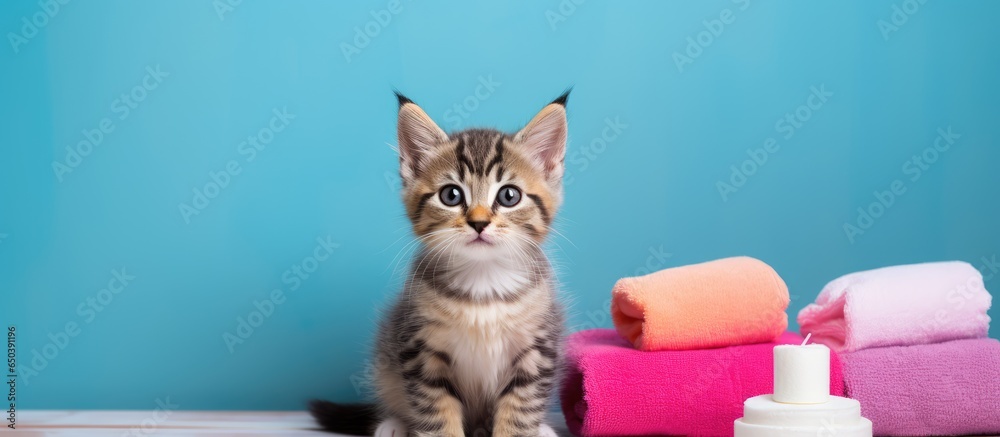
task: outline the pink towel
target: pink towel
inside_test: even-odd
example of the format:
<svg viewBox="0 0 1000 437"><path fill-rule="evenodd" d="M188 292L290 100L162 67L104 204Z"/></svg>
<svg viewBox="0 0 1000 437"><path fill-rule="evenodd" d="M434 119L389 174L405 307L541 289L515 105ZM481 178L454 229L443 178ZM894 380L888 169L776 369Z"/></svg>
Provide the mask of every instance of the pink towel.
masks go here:
<svg viewBox="0 0 1000 437"><path fill-rule="evenodd" d="M987 312L991 304L991 295L985 290L982 274L968 263L955 261L895 266L848 274L827 284L817 298L816 303L806 306L797 316L802 334L812 333L814 341L825 344L837 351L854 351L870 347L924 344L960 339L985 337L988 333L990 319Z"/></svg>
<svg viewBox="0 0 1000 437"><path fill-rule="evenodd" d="M576 435L585 437L659 435L733 436L734 420L742 416L744 399L773 392L773 346L777 344L802 343L802 338L793 333L785 333L775 342L701 350L645 352L635 349L612 329L595 329L573 333L567 340L567 370L561 394L562 407L569 429ZM843 395L843 382L839 360L831 353L831 394Z"/></svg>
<svg viewBox="0 0 1000 437"><path fill-rule="evenodd" d="M873 348L841 355L848 396L860 401L863 416L873 421L875 435L899 436L956 435L1000 433L1000 342L993 339L970 339L927 345Z"/></svg>

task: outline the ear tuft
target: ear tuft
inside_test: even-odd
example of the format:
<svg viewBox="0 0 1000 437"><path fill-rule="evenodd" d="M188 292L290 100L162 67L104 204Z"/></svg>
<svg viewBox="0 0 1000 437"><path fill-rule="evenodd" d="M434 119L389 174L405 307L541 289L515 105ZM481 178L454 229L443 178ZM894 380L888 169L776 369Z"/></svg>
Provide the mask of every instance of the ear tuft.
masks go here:
<svg viewBox="0 0 1000 437"><path fill-rule="evenodd" d="M397 129L401 166L400 170L402 179L406 182L416 177L435 149L438 145L448 140L447 134L437 126L434 122L419 106L403 96L397 93L400 103L397 125Z"/></svg>
<svg viewBox="0 0 1000 437"><path fill-rule="evenodd" d="M565 106L564 105L566 93L560 99L545 106L524 128L515 135L515 140L531 157L538 166L543 170L550 183L558 185L562 178L564 171L564 162L568 131ZM564 103L559 103L561 99Z"/></svg>
<svg viewBox="0 0 1000 437"><path fill-rule="evenodd" d="M405 104L410 103L415 103L397 90L393 90L394 93L397 98L399 106L401 107Z"/></svg>
<svg viewBox="0 0 1000 437"><path fill-rule="evenodd" d="M572 87L569 87L564 93L551 102L551 104L557 104L562 106L565 107L568 100L569 95L572 90Z"/></svg>

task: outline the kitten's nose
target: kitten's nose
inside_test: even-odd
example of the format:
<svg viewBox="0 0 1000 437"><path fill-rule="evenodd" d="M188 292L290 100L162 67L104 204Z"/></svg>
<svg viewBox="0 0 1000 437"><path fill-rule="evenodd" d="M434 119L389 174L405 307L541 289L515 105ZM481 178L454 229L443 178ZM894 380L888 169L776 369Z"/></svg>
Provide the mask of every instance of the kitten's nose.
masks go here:
<svg viewBox="0 0 1000 437"><path fill-rule="evenodd" d="M481 234L485 228L489 225L490 221L468 221L468 223L476 232Z"/></svg>
<svg viewBox="0 0 1000 437"><path fill-rule="evenodd" d="M482 233L485 228L490 224L490 210L486 207L482 205L476 205L470 209L466 218L467 223L480 234Z"/></svg>

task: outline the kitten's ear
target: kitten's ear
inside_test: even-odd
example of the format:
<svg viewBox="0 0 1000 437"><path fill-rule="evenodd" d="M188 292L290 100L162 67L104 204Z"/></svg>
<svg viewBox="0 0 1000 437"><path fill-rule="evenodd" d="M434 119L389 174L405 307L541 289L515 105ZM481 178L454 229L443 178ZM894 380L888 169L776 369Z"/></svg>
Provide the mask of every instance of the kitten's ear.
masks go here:
<svg viewBox="0 0 1000 437"><path fill-rule="evenodd" d="M418 105L400 93L396 92L399 103L399 110L397 127L400 158L401 163L400 172L401 176L404 181L412 180L426 162L428 153L441 143L447 141L448 137Z"/></svg>
<svg viewBox="0 0 1000 437"><path fill-rule="evenodd" d="M525 149L544 170L547 177L551 182L557 182L561 180L564 170L564 161L566 150L567 134L568 128L565 107L569 92L567 92L543 108L522 130L515 135L515 142L521 144Z"/></svg>

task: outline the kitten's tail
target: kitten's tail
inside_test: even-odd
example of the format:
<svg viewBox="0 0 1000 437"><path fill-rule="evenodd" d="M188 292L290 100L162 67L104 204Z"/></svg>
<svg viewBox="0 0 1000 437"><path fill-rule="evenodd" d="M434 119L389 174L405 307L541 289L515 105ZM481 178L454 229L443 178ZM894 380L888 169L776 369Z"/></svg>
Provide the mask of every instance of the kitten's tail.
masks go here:
<svg viewBox="0 0 1000 437"><path fill-rule="evenodd" d="M365 436L370 436L378 425L379 413L375 404L341 404L320 400L312 400L309 405L310 413L325 430L342 434Z"/></svg>

